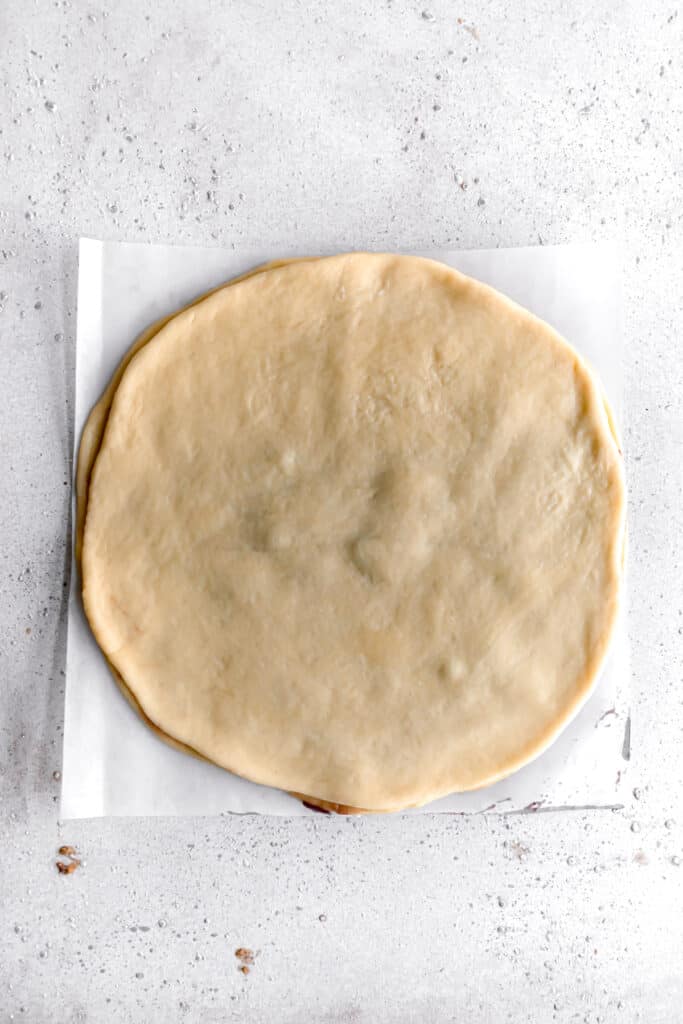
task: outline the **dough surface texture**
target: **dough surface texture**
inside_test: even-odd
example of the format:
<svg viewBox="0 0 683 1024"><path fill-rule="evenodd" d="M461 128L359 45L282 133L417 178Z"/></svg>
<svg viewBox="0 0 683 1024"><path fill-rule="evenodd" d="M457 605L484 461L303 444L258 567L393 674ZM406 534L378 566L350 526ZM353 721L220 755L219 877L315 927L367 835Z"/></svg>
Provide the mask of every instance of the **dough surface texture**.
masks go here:
<svg viewBox="0 0 683 1024"><path fill-rule="evenodd" d="M598 383L582 359L552 329L496 292L438 263L413 257L359 253L269 266L211 294L141 337L84 432L78 476L83 603L93 632L128 696L157 730L177 743L247 778L351 808L391 811L492 782L524 764L548 744L587 696L602 664L617 613L623 545L624 489L620 456Z"/></svg>

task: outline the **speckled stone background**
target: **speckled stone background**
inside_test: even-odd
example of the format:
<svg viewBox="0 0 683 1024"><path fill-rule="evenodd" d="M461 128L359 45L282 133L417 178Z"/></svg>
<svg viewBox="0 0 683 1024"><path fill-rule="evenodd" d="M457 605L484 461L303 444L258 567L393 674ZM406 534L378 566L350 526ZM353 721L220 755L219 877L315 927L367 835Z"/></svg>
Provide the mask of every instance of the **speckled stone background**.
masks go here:
<svg viewBox="0 0 683 1024"><path fill-rule="evenodd" d="M0 6L0 390L0 764L2 848L0 931L0 1019L33 1022L233 1021L293 1024L632 1022L672 1024L683 1019L683 857L682 653L683 313L683 18L674 1L508 2L326 3L321 0L97 2L6 0ZM78 235L113 238L298 248L509 246L617 237L622 239L627 380L625 438L629 478L634 710L628 801L621 811L464 818L119 820L60 824L57 819L62 716ZM85 864L71 876L58 876L54 858L61 843L77 845ZM248 977L239 973L233 951L242 945L259 953Z"/></svg>

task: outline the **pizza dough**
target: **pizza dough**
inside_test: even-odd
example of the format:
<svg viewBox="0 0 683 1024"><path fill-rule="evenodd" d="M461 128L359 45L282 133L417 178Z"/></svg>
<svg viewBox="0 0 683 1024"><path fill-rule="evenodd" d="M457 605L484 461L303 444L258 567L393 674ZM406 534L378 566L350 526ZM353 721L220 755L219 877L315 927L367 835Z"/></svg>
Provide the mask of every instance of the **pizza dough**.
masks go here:
<svg viewBox="0 0 683 1024"><path fill-rule="evenodd" d="M621 563L624 497L620 458L598 386L578 355L547 326L493 291L437 263L408 257L357 254L269 267L219 290L140 340L85 435L79 463L79 501L88 500L82 551L84 605L98 642L137 706L163 734L241 775L333 803L384 811L420 803L451 791L481 786L517 768L548 743L587 695L604 655L617 610Z"/></svg>

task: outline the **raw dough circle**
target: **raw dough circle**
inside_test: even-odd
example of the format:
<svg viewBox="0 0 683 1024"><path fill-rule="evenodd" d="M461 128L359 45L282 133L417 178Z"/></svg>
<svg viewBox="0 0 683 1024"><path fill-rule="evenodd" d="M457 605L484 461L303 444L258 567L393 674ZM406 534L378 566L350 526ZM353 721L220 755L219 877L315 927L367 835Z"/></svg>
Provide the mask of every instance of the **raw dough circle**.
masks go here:
<svg viewBox="0 0 683 1024"><path fill-rule="evenodd" d="M602 662L617 611L621 564L624 499L621 463L598 386L582 360L551 328L488 288L434 262L408 257L354 254L275 267L223 288L176 316L138 348L120 376L90 480L82 553L84 607L100 646L149 720L170 737L244 777L336 803L383 811L418 804L452 791L481 786L521 766L547 744L586 697Z"/></svg>

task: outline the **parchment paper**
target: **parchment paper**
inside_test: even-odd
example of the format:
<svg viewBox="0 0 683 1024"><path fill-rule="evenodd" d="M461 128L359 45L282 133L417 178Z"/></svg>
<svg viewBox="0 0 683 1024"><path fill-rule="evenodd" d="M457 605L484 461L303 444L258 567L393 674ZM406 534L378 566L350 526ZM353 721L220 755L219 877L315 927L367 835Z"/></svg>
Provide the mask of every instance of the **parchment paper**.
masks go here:
<svg viewBox="0 0 683 1024"><path fill-rule="evenodd" d="M290 796L246 781L165 745L139 720L117 688L89 630L80 602L78 573L72 565L69 616L61 815L66 818L118 815L208 815L228 812L294 815L314 813ZM87 414L102 392L121 357L144 327L209 289L268 259L305 253L114 243L81 239L79 257L75 422L76 451ZM598 372L620 423L622 394L620 314L617 253L610 244L426 253L494 286L553 325L589 359ZM532 810L563 806L612 805L620 801L628 736L628 649L623 621L596 689L579 714L547 751L512 777L478 792L451 796L409 813Z"/></svg>

